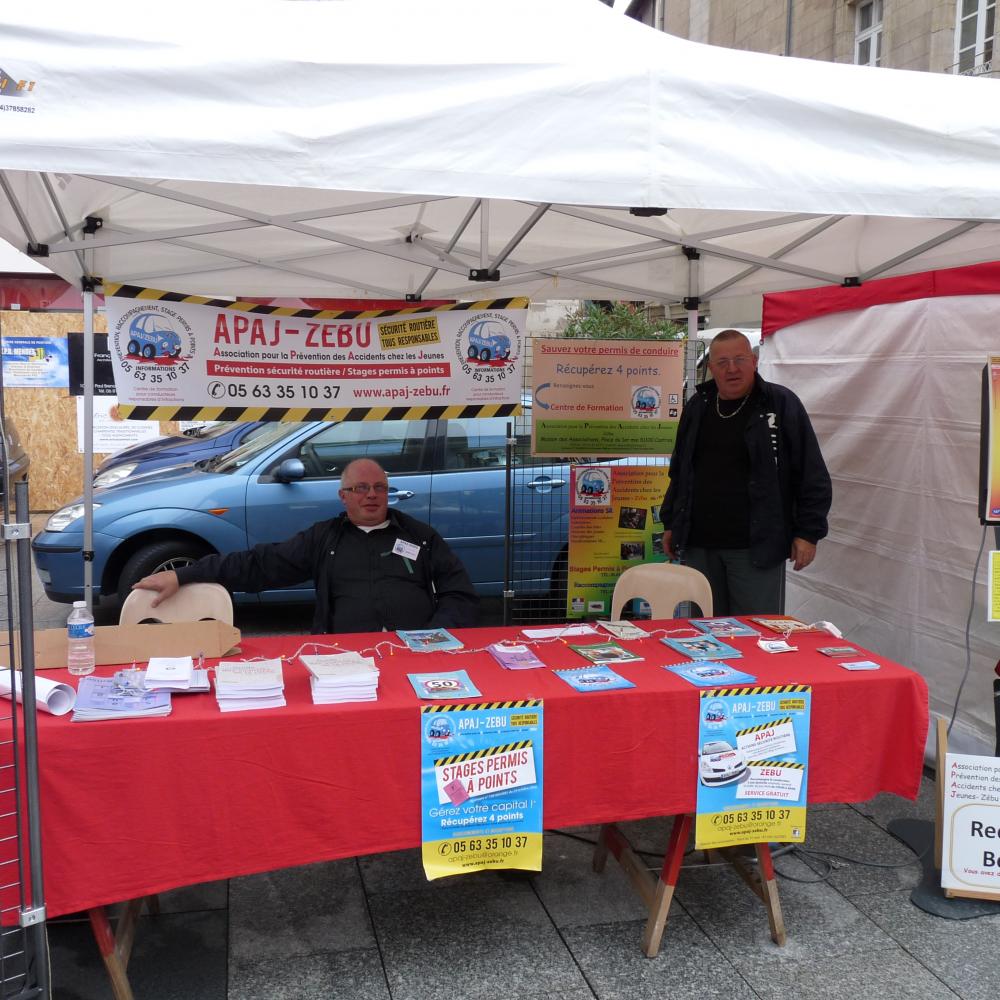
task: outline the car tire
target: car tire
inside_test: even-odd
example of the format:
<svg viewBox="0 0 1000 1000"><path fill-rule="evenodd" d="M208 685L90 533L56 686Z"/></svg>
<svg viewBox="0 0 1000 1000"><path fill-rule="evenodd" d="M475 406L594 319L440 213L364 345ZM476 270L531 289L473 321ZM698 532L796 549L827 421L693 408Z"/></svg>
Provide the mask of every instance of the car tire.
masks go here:
<svg viewBox="0 0 1000 1000"><path fill-rule="evenodd" d="M169 569L176 569L196 562L210 550L194 541L177 539L151 543L140 548L125 563L118 581L118 597L123 601L128 595L135 583L153 573Z"/></svg>
<svg viewBox="0 0 1000 1000"><path fill-rule="evenodd" d="M155 355L155 348L151 345L148 344L143 346L141 352L143 357L147 359L152 359Z"/></svg>
<svg viewBox="0 0 1000 1000"><path fill-rule="evenodd" d="M127 347L127 354L133 356L137 356L140 352L140 346L137 341L133 340L129 340Z"/></svg>
<svg viewBox="0 0 1000 1000"><path fill-rule="evenodd" d="M486 362L490 361L491 357L491 351L487 348L483 348L479 353L479 357L481 361Z"/></svg>
<svg viewBox="0 0 1000 1000"><path fill-rule="evenodd" d="M181 353L181 347L177 347L174 351L170 352L170 357L175 358L179 357Z"/></svg>
<svg viewBox="0 0 1000 1000"><path fill-rule="evenodd" d="M470 345L467 352L469 359L475 360L478 356L478 352L475 346Z"/></svg>

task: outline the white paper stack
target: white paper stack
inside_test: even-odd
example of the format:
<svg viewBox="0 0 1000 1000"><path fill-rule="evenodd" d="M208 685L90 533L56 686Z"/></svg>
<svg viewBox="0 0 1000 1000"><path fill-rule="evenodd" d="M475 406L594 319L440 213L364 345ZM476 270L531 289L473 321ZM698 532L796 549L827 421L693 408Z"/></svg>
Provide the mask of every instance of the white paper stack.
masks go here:
<svg viewBox="0 0 1000 1000"><path fill-rule="evenodd" d="M354 651L339 654L303 655L299 658L310 672L313 703L320 704L377 700L379 672L372 657L364 657Z"/></svg>
<svg viewBox="0 0 1000 1000"><path fill-rule="evenodd" d="M143 681L146 690L188 691L192 683L194 671L192 656L179 656L177 657L150 657Z"/></svg>
<svg viewBox="0 0 1000 1000"><path fill-rule="evenodd" d="M286 705L281 659L269 659L258 661L221 661L216 668L216 695L220 710L224 712L282 707Z"/></svg>

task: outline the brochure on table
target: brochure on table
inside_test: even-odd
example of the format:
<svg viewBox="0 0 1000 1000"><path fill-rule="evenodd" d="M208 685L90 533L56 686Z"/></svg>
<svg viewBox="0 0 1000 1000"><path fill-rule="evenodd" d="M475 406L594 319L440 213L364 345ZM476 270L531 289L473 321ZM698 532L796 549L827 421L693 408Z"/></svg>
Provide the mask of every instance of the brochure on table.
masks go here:
<svg viewBox="0 0 1000 1000"><path fill-rule="evenodd" d="M461 705L428 705L421 708L421 778L422 856L428 880L485 869L513 868L540 871L542 856L543 743L543 703L540 699L509 702Z"/></svg>
<svg viewBox="0 0 1000 1000"><path fill-rule="evenodd" d="M744 844L778 842L801 842L805 840L811 694L811 688L803 685L782 685L707 689L700 692L699 710L697 810L695 828L696 848L707 849Z"/></svg>

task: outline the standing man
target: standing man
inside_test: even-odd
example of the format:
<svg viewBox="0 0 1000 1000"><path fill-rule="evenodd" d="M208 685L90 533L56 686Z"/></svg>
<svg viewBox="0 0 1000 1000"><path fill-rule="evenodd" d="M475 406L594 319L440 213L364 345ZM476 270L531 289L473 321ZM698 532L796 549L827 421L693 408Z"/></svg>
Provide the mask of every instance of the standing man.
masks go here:
<svg viewBox="0 0 1000 1000"><path fill-rule="evenodd" d="M763 380L757 373L757 361L747 337L735 330L724 330L711 341L708 364L714 381L701 385L683 409L670 466L670 483L661 509L664 551L705 574L711 584L715 616L780 612L784 562L791 559L795 570L802 570L814 560L817 542L828 533L827 517L832 499L831 481L808 416L800 400L789 389Z"/></svg>
<svg viewBox="0 0 1000 1000"><path fill-rule="evenodd" d="M231 591L255 592L294 585L311 579L316 589L316 609L312 628L316 634L477 625L479 601L464 566L437 532L427 524L388 507L388 482L384 470L373 460L359 459L344 467L339 494L346 511L333 519L318 522L284 542L261 544L248 551L208 555L192 565L151 575L134 584L136 588L154 590L159 594L153 606L175 593L180 585L196 582L218 582Z"/></svg>

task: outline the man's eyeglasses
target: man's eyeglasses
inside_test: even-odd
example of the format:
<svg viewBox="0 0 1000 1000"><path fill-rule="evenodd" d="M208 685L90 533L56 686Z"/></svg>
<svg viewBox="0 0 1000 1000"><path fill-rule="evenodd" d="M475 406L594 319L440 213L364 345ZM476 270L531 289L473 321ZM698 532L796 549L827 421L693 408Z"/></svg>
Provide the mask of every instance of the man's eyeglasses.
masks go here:
<svg viewBox="0 0 1000 1000"><path fill-rule="evenodd" d="M365 495L372 491L378 494L386 494L389 488L387 484L383 483L370 484L363 483L352 486L344 486L340 488L345 492L353 493L357 495Z"/></svg>
<svg viewBox="0 0 1000 1000"><path fill-rule="evenodd" d="M753 361L751 356L742 355L732 358L724 358L710 359L709 363L711 367L725 370L731 366L738 368L746 367Z"/></svg>

